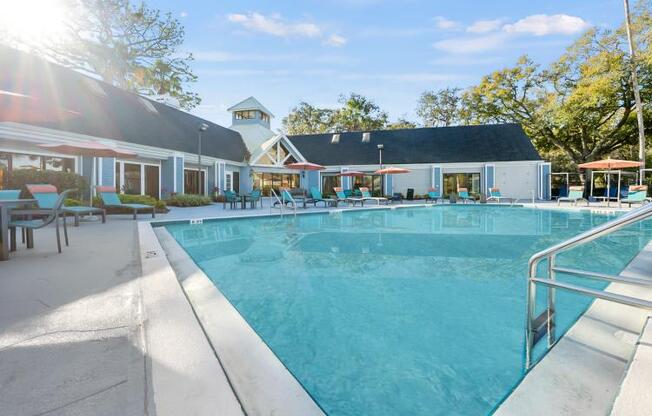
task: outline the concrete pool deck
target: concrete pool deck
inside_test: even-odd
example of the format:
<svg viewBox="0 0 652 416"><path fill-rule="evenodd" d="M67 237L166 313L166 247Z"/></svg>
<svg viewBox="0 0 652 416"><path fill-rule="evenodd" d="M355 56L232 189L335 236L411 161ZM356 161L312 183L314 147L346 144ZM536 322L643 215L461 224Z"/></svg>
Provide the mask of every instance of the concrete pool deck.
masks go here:
<svg viewBox="0 0 652 416"><path fill-rule="evenodd" d="M183 396L184 414L214 414L202 404L225 406L225 414L241 414L239 403L218 380L210 381L212 387L197 391L179 387L183 385L202 385L206 373L192 371L199 361L191 356L196 353L214 360L212 376L222 371L176 279L168 279L165 285L160 278L149 279L140 257L153 254L141 252L138 241L138 223L127 216L110 215L106 224L82 223L80 227L69 227L71 247L65 247L62 255L57 254L53 228L36 231L36 249L27 250L21 245L8 262L0 262L0 413L15 415L60 414L138 415L143 414L176 414L175 399ZM270 214L269 207L255 210L223 210L221 204L207 207L176 209L165 215L157 215L157 220L164 220ZM154 395L153 386L163 382L173 395ZM152 268L155 275L167 270L165 264ZM537 203L538 207L556 209L553 203ZM162 341L151 343L153 333L158 332ZM152 371L159 371L160 376L152 377ZM153 346L164 346L156 352ZM185 350L188 355L176 355ZM325 211L321 208L307 212Z"/></svg>

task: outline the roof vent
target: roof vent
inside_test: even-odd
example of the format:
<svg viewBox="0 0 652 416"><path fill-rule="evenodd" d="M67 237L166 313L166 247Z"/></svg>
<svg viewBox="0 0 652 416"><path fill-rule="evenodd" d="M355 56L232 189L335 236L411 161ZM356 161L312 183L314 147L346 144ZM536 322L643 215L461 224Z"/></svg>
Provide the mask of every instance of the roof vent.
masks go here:
<svg viewBox="0 0 652 416"><path fill-rule="evenodd" d="M332 136L331 143L334 144L338 144L340 140L340 134L333 134Z"/></svg>
<svg viewBox="0 0 652 416"><path fill-rule="evenodd" d="M103 97L106 97L107 95L106 91L103 88L100 83L96 81L97 80L91 78L85 77L84 82L89 89L96 95Z"/></svg>
<svg viewBox="0 0 652 416"><path fill-rule="evenodd" d="M362 143L369 143L370 141L370 133L368 132L364 132L362 135Z"/></svg>
<svg viewBox="0 0 652 416"><path fill-rule="evenodd" d="M147 99L142 97L138 97L142 105L151 113L157 114L158 112L157 110L151 101Z"/></svg>

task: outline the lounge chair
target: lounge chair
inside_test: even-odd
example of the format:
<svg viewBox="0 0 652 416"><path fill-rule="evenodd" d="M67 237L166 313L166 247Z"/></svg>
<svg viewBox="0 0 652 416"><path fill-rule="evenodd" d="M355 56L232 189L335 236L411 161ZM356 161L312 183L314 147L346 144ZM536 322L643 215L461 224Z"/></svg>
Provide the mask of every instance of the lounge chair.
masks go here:
<svg viewBox="0 0 652 416"><path fill-rule="evenodd" d="M292 206L295 210L297 208L297 204L295 200L291 194L288 189L281 189L281 200L284 205L292 204Z"/></svg>
<svg viewBox="0 0 652 416"><path fill-rule="evenodd" d="M474 199L470 196L467 188L458 188L458 198L462 200L464 204L468 202L466 201L471 201L475 203L475 199Z"/></svg>
<svg viewBox="0 0 652 416"><path fill-rule="evenodd" d="M619 207L621 207L623 203L627 203L630 208L633 203L646 204L644 203L648 202L647 197L648 185L635 185L633 186L629 186L627 197L619 201Z"/></svg>
<svg viewBox="0 0 652 416"><path fill-rule="evenodd" d="M232 191L224 191L224 195L225 197L223 205L224 210L226 207L226 203L230 203L230 208L233 209L237 204L240 200L240 199L236 193Z"/></svg>
<svg viewBox="0 0 652 416"><path fill-rule="evenodd" d="M252 209L256 207L257 204L260 200L261 209L262 207L262 195L261 191L256 189L257 190L252 190L252 191L249 195L245 195L245 203L249 201Z"/></svg>
<svg viewBox="0 0 652 416"><path fill-rule="evenodd" d="M382 201L384 201L386 205L389 202L387 198L381 197L373 197L369 191L370 190L366 187L362 187L361 186L360 191L362 194L362 199L365 200L374 200L379 204L379 206Z"/></svg>
<svg viewBox="0 0 652 416"><path fill-rule="evenodd" d="M403 195L400 193L396 192L395 194L394 192L391 198L391 202L398 202L403 203Z"/></svg>
<svg viewBox="0 0 652 416"><path fill-rule="evenodd" d="M8 201L9 200L18 200L20 196L20 189L18 190L0 190L0 200Z"/></svg>
<svg viewBox="0 0 652 416"><path fill-rule="evenodd" d="M63 226L66 246L69 245L66 222L66 218L62 210L63 204L67 196L73 190L67 190L56 196L56 199L50 208L26 209L13 209L11 212L11 218L8 225L10 230L11 251L16 251L16 228L19 227L27 231L27 244L28 248L33 248L33 231L47 226L53 222L56 224L56 232L58 252L61 253L60 229L59 224L59 217L63 216ZM32 217L41 217L33 220Z"/></svg>
<svg viewBox="0 0 652 416"><path fill-rule="evenodd" d="M578 201L582 200L586 202L587 206L589 205L589 201L585 198L583 196L584 189L583 186L570 186L569 188L568 197L561 197L557 199L558 204L559 206L562 201L567 202L571 202L575 205L577 205Z"/></svg>
<svg viewBox="0 0 652 416"><path fill-rule="evenodd" d="M30 184L25 186L27 189L37 201L39 208L44 209L52 208L58 197L57 189L55 186L47 184ZM74 226L79 226L79 218L82 216L96 214L100 214L102 218L102 223L106 222L106 210L98 207L80 206L69 206L71 207L62 206L61 210L64 216L71 215L74 217Z"/></svg>
<svg viewBox="0 0 652 416"><path fill-rule="evenodd" d="M441 193L437 187L435 187L428 189L428 190L425 203L426 202L427 203L430 201L434 201L432 202L437 203L437 200L442 200L443 203L443 197L442 199Z"/></svg>
<svg viewBox="0 0 652 416"><path fill-rule="evenodd" d="M502 196L500 189L495 187L493 188L489 188L489 195L486 200L488 202L492 200L496 200L499 204L501 201L501 199L505 199L510 200L510 202L514 200L511 198L506 197Z"/></svg>
<svg viewBox="0 0 652 416"><path fill-rule="evenodd" d="M152 218L155 218L155 207L150 205L126 203L122 203L119 198L114 187L108 186L97 186L97 190L103 203L104 207L122 208L130 210L133 212L133 219L136 220L139 211L151 211L152 215Z"/></svg>
<svg viewBox="0 0 652 416"><path fill-rule="evenodd" d="M337 206L337 201L336 199L328 198L323 198L322 194L317 187L311 187L310 190L312 199L308 202L313 202L314 206L316 207L318 202L322 202L324 205L324 207L330 206L334 205Z"/></svg>
<svg viewBox="0 0 652 416"><path fill-rule="evenodd" d="M336 194L337 198L337 202L344 202L348 204L352 203L354 207L356 203L360 203L363 207L364 205L364 199L350 196L347 196L347 191L345 191L340 187L338 187L333 188L333 189Z"/></svg>

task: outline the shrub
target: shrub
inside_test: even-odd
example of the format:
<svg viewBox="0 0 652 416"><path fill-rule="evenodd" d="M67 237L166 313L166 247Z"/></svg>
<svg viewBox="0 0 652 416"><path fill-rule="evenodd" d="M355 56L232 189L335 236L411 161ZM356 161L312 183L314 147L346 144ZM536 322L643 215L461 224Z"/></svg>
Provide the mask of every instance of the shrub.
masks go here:
<svg viewBox="0 0 652 416"><path fill-rule="evenodd" d="M167 199L166 203L171 206L184 207L191 207L207 205L211 205L211 198L202 195L184 194L177 194Z"/></svg>
<svg viewBox="0 0 652 416"><path fill-rule="evenodd" d="M46 171L31 169L19 169L13 171L9 179L8 189L22 189L21 197L26 198L30 196L25 187L28 184L50 184L55 186L59 192L69 189L77 190L68 195L74 198L78 198L81 194L88 189L88 185L86 181L82 176L75 173L68 172Z"/></svg>
<svg viewBox="0 0 652 416"><path fill-rule="evenodd" d="M153 206L158 210L166 210L167 208L165 201L156 199L150 196L146 195L119 194L119 199L124 203L128 203L141 204Z"/></svg>

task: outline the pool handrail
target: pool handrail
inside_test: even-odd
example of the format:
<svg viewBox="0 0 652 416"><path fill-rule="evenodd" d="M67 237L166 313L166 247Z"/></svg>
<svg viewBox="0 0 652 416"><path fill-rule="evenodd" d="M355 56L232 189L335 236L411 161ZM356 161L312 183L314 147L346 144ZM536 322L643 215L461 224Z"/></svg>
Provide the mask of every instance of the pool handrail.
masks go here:
<svg viewBox="0 0 652 416"><path fill-rule="evenodd" d="M652 217L652 204L647 204L621 216L550 247L535 254L529 259L526 306L525 369L529 370L537 362L533 362L532 351L537 342L547 334L548 350L556 344L555 327L555 289L562 289L609 301L642 308L652 310L652 302L642 299L620 295L602 290L597 290L576 285L556 281L555 274L560 273L570 274L574 276L640 286L652 286L652 279L643 279L613 275L556 266L555 261L556 255L621 229L624 227ZM547 306L542 313L536 316L536 288L538 283L548 287ZM547 274L546 278L537 277L537 267L544 258L548 260Z"/></svg>

